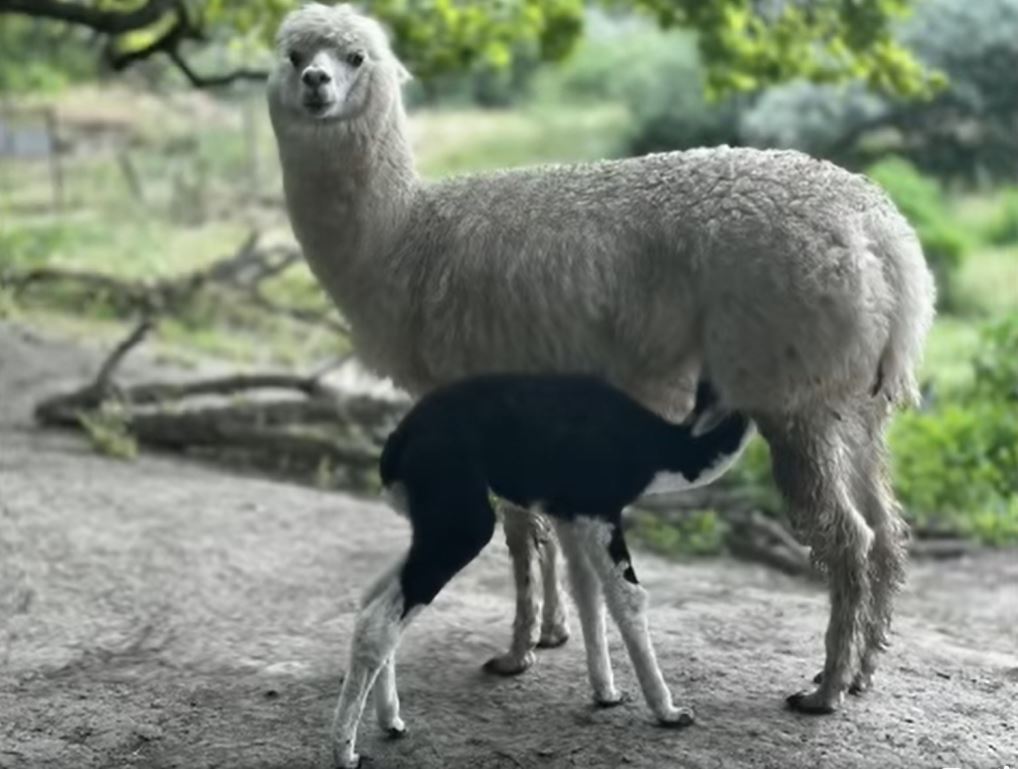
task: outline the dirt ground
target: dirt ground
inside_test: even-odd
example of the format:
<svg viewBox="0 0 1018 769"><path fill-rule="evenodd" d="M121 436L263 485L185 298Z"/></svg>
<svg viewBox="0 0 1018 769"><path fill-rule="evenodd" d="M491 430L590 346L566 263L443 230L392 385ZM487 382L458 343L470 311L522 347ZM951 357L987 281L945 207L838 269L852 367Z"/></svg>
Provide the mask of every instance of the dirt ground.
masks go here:
<svg viewBox="0 0 1018 769"><path fill-rule="evenodd" d="M35 396L87 377L100 352L0 323L0 767L15 769L118 767L277 768L326 767L325 736L343 669L357 595L368 580L402 549L408 537L405 524L377 502L233 475L167 457L146 455L131 463L102 458L74 436L35 431L28 416ZM504 546L500 540L462 574L409 631L400 656L398 679L409 733L402 741L383 741L370 716L360 727L365 766L397 769L590 767L784 768L807 767L960 767L984 769L1018 766L1018 555L1002 551L958 561L916 564L898 613L894 641L873 691L850 701L833 717L803 717L782 709L784 695L805 686L820 665L827 598L817 587L723 558L673 564L639 553L636 566L652 597L652 628L663 670L680 703L696 707L698 724L679 732L657 729L641 700L603 712L590 706L578 629L566 647L541 653L536 667L515 680L482 675L479 664L508 640L512 596ZM639 692L616 634L612 654L623 688Z"/></svg>

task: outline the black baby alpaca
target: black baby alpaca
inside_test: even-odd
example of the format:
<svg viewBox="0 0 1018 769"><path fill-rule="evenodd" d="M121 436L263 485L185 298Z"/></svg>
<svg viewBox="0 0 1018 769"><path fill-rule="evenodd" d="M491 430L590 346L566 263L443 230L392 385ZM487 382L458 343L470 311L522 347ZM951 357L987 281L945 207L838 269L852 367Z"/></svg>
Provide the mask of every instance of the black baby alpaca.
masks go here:
<svg viewBox="0 0 1018 769"><path fill-rule="evenodd" d="M380 462L381 480L396 504L410 518L413 534L409 551L367 591L353 636L350 664L337 707L333 730L335 760L340 767L355 767L359 759L354 749L357 726L371 687L381 728L395 735L403 732L395 684L394 655L400 634L420 608L430 603L448 581L479 554L492 537L496 520L489 492L525 508L538 507L553 519L566 559L586 648L588 673L596 703L607 706L621 702L613 680L605 632L604 603L618 625L649 707L662 725L683 726L693 722L691 710L675 707L656 662L646 619L646 594L636 578L621 527L622 509L643 495L703 485L719 477L734 461L752 433L752 423L740 413L720 414L709 386L700 384L695 412L684 425L670 424L600 380L584 376L492 375L465 380L434 392L416 405L387 440Z"/></svg>

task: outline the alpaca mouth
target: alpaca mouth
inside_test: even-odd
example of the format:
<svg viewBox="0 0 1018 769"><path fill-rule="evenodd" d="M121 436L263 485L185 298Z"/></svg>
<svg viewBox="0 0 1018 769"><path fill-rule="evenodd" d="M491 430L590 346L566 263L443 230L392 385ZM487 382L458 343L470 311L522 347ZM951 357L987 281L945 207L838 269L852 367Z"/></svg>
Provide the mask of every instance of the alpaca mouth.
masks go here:
<svg viewBox="0 0 1018 769"><path fill-rule="evenodd" d="M305 110L314 117L321 117L332 105L332 100L318 96L309 95L302 98L302 104Z"/></svg>

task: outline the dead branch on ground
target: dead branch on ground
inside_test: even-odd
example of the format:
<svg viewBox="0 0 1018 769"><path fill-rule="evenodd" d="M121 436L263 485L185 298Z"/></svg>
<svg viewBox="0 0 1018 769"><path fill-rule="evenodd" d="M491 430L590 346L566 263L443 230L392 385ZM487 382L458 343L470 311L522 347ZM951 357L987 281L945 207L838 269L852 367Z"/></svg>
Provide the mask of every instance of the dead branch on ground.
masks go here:
<svg viewBox="0 0 1018 769"><path fill-rule="evenodd" d="M238 293L250 304L271 314L283 316L304 324L323 327L340 334L349 334L349 328L331 309L319 310L283 304L266 297L263 283L283 273L301 260L298 249L281 245L262 246L258 232L251 232L235 253L208 266L179 276L157 280L129 280L98 272L46 266L0 273L0 287L8 288L17 294L31 290L34 286L60 284L72 286L83 293L102 296L123 312L148 317L167 315L178 311L205 288L215 287Z"/></svg>
<svg viewBox="0 0 1018 769"><path fill-rule="evenodd" d="M373 470L383 442L409 404L402 400L346 395L329 386L323 379L337 364L333 363L308 376L274 372L233 375L179 382L143 382L126 385L114 382L114 375L130 351L138 347L155 323L146 317L118 344L100 366L95 379L81 388L44 399L36 406L35 417L42 425L84 429L83 415L114 409L124 429L143 445L183 452L198 451L262 466L285 467L304 475L323 467L358 471Z"/></svg>

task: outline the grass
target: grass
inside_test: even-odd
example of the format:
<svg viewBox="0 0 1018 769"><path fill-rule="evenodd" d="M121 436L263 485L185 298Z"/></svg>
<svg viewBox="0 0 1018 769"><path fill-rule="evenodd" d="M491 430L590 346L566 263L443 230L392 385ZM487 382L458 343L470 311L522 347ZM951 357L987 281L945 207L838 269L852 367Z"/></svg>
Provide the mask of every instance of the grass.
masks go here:
<svg viewBox="0 0 1018 769"><path fill-rule="evenodd" d="M617 138L626 120L625 111L612 106L592 108L533 109L526 111L484 111L474 110L419 112L411 117L411 133L421 173L427 177L436 178L452 174L545 163L588 161L614 156L618 149Z"/></svg>

